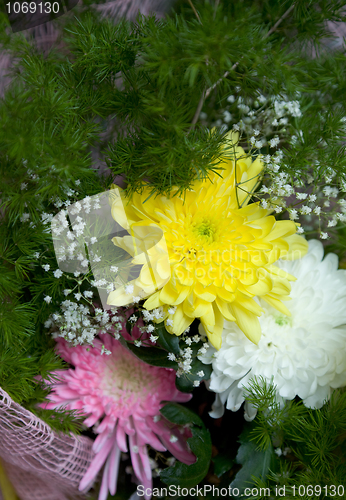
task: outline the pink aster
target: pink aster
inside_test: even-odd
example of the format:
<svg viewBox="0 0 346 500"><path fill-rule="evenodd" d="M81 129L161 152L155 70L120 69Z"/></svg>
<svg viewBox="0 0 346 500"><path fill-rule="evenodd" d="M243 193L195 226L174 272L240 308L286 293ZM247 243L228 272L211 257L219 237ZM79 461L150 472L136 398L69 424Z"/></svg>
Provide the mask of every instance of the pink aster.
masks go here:
<svg viewBox="0 0 346 500"><path fill-rule="evenodd" d="M192 395L182 393L175 388L175 370L148 365L137 358L109 334L101 334L99 339L94 339L94 347L78 346L72 347L63 339L58 339L57 351L62 358L75 367L70 369L57 371L58 380L52 385L52 390L48 398L52 401L44 406L49 409L64 407L78 411L87 416L84 424L88 427L95 426L94 430L98 435L93 445L94 457L79 486L80 491L86 491L91 487L104 464L103 477L98 500L106 500L109 491L113 496L116 491L117 479L121 452L127 452L129 447L134 474L145 488L152 488L152 475L147 448L147 444L159 451L170 451L179 461L190 464L195 462L195 457L190 450L186 440L192 435L189 429L180 427L169 422L160 415L159 411L164 405L163 401L186 402ZM111 351L111 355L101 354L102 346Z"/></svg>

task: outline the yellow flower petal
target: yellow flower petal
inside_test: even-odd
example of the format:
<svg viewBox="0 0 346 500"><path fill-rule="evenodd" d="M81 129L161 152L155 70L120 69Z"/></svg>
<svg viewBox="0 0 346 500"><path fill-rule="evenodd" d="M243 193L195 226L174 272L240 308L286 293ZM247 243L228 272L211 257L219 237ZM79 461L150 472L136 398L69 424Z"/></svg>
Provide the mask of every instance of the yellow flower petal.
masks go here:
<svg viewBox="0 0 346 500"><path fill-rule="evenodd" d="M157 292L152 295L145 301L144 306L147 310L150 310L155 309L163 305L162 301L160 299L160 292Z"/></svg>
<svg viewBox="0 0 346 500"><path fill-rule="evenodd" d="M112 305L117 307L121 307L129 304L133 302L132 295L133 297L132 293L131 296L125 292L125 288L123 287L119 287L118 289L112 292L108 295L107 302L108 305Z"/></svg>
<svg viewBox="0 0 346 500"><path fill-rule="evenodd" d="M214 318L212 320L211 315L201 317L201 322L204 328L210 342L216 349L220 349L222 341L222 334L224 322L224 318L214 302L212 306L214 314Z"/></svg>
<svg viewBox="0 0 346 500"><path fill-rule="evenodd" d="M224 318L229 321L235 321L236 319L231 312L230 306L231 305L218 297L216 299L216 304Z"/></svg>
<svg viewBox="0 0 346 500"><path fill-rule="evenodd" d="M292 221L277 221L274 226L270 232L264 239L266 241L271 242L278 239L283 237L287 238L287 237L296 233L296 224Z"/></svg>
<svg viewBox="0 0 346 500"><path fill-rule="evenodd" d="M174 287L172 281L169 281L162 289L160 292L160 301L166 304L174 304L179 297L179 293Z"/></svg>
<svg viewBox="0 0 346 500"><path fill-rule="evenodd" d="M288 252L284 251L280 254L280 258L288 260L294 260L302 258L307 253L308 249L308 242L302 237L298 235L294 234L286 238L286 240L289 244L289 248Z"/></svg>
<svg viewBox="0 0 346 500"><path fill-rule="evenodd" d="M243 332L253 343L258 344L261 336L261 329L259 321L256 315L237 304L234 303L230 306L234 316L235 316L237 325Z"/></svg>
<svg viewBox="0 0 346 500"><path fill-rule="evenodd" d="M180 335L190 326L194 319L195 318L191 318L184 314L183 307L182 305L179 305L176 310L176 311L173 316L173 326L168 326L166 323L166 329L171 333L179 336Z"/></svg>
<svg viewBox="0 0 346 500"><path fill-rule="evenodd" d="M259 317L264 311L261 307L257 302L251 298L247 297L242 293L238 293L237 299L236 303L240 305L242 308L255 314Z"/></svg>
<svg viewBox="0 0 346 500"><path fill-rule="evenodd" d="M269 295L268 295L261 298L277 310L284 314L288 316L291 316L291 314L288 308L279 300Z"/></svg>
<svg viewBox="0 0 346 500"><path fill-rule="evenodd" d="M183 305L184 313L190 317L196 318L206 314L209 309L210 303L201 299L192 292L191 292L184 301Z"/></svg>

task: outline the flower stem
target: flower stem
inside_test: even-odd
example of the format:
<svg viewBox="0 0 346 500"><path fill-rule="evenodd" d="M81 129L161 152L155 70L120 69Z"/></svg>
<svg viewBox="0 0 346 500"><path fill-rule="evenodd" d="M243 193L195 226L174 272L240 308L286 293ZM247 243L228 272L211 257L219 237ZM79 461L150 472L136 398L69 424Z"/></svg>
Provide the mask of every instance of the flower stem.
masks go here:
<svg viewBox="0 0 346 500"><path fill-rule="evenodd" d="M192 2L192 0L188 0L189 3L197 19L200 23L201 25L202 23L197 11Z"/></svg>

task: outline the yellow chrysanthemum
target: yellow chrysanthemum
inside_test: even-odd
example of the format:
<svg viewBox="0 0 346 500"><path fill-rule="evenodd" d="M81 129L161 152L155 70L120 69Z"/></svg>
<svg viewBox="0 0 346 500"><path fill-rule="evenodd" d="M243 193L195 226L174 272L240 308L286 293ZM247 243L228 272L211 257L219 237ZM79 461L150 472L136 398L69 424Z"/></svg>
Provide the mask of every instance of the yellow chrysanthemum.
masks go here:
<svg viewBox="0 0 346 500"><path fill-rule="evenodd" d="M296 233L296 224L291 221L278 221L257 203L248 204L251 194L256 187L263 164L258 157L254 162L237 143L237 136L229 134L229 144L233 146L221 165L224 169L219 176L213 172L207 180L195 181L192 190L187 191L184 197L174 196L169 199L163 196L148 198L149 190L134 194L130 201L121 193L122 200L113 200L112 215L124 227L139 235L141 228L151 226L155 234L160 228L165 236L161 243L148 251L153 268L149 268L142 254L133 260L144 265L135 283L137 288L152 293L143 306L149 310L162 306L165 313L165 323L168 331L177 335L182 334L196 317L200 319L211 342L216 348L220 348L224 319L235 322L250 340L256 343L260 340L261 331L258 319L263 310L253 298L259 296L282 313L289 315L289 311L281 301L289 299L290 282L296 279L272 264L278 259L303 257L307 250L307 241ZM111 293L108 298L108 304L129 303L129 298L123 287ZM113 238L114 243L130 252L133 244L125 238ZM154 268L156 291L152 288ZM176 306L174 314L167 312L172 306ZM165 261L166 251L169 257L169 264Z"/></svg>

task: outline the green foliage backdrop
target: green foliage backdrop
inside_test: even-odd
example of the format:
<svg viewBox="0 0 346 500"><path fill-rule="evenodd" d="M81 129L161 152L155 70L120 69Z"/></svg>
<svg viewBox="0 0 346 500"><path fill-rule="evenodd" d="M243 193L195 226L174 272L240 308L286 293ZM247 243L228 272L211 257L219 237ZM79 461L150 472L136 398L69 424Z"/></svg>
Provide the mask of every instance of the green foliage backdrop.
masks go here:
<svg viewBox="0 0 346 500"><path fill-rule="evenodd" d="M226 110L232 115L232 123L242 123L244 110L227 97L234 94L255 101L260 96L280 96L300 103L301 115L292 118L279 130L284 158L282 169L297 185L304 186L310 176L314 185L323 184L325 175L332 169L335 183L345 181L346 58L344 50L330 51L328 43L333 36L326 21L345 22L344 2L335 0L293 0L219 1L195 0L193 10L190 2L179 1L167 20L139 17L134 25L124 21L117 24L100 17L92 7L79 6L71 15L58 19L62 32L60 46L44 56L20 33L11 35L4 13L0 18L0 40L4 48L15 55L16 63L11 69L13 81L0 104L0 196L2 204L0 235L0 385L16 401L36 412L58 430L78 431L79 423L69 412L61 412L61 418L36 409L47 393L35 382L37 375L47 379L52 371L65 365L54 353L54 341L43 324L64 299L63 290L69 287L69 276L59 280L44 270L43 265L57 269L47 216L58 212L59 207L109 189L116 176L122 176L130 193L142 190L149 182L152 196L169 195L173 185L182 193L194 182L218 168L226 128L217 127L212 135L209 131ZM214 438L214 457L206 480L227 486L238 479L256 485L295 485L342 484L345 468L346 396L341 391L320 411L309 410L293 402L283 416L275 406L269 389L255 382L252 398L259 405L259 417L240 434L240 449L237 440L243 424L233 424L227 431L238 429L226 446L221 442L216 424L208 418L210 395L200 387L194 396L209 403L199 408L195 402L189 406L199 412ZM343 257L345 250L344 228L339 224L333 238L333 250ZM275 454L274 448L290 448L286 459ZM256 152L265 155L271 151L266 142ZM241 144L250 149L244 126ZM267 130L267 141L275 137L276 131ZM48 292L52 299L50 303L43 301ZM165 471L163 478L168 480L173 474ZM162 331L162 347L167 348ZM202 455L204 448L194 443ZM289 488L286 498L294 498Z"/></svg>

